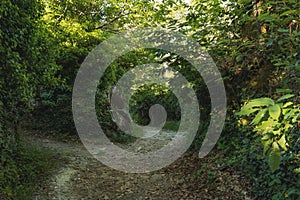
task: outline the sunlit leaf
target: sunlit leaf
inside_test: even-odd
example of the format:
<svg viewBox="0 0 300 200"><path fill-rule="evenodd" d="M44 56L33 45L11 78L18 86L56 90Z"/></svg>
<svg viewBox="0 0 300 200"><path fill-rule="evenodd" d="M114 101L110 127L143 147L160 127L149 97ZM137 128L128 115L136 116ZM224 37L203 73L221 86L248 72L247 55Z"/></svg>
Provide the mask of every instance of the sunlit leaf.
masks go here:
<svg viewBox="0 0 300 200"><path fill-rule="evenodd" d="M279 116L280 118L281 113L281 109L279 105L277 104L274 105L270 107L269 108L269 113L272 118L276 120L278 120Z"/></svg>
<svg viewBox="0 0 300 200"><path fill-rule="evenodd" d="M274 105L274 101L272 99L268 98L259 98L257 99L251 100L250 103L256 106L267 106Z"/></svg>
<svg viewBox="0 0 300 200"><path fill-rule="evenodd" d="M278 144L281 146L279 147L283 147L281 148L286 151L287 150L286 143L285 135L283 135L278 142Z"/></svg>
<svg viewBox="0 0 300 200"><path fill-rule="evenodd" d="M291 98L295 96L294 94L287 94L283 96L278 99L277 102L280 102L287 99Z"/></svg>
<svg viewBox="0 0 300 200"><path fill-rule="evenodd" d="M272 134L277 135L281 135L281 130L277 130L272 132L274 133Z"/></svg>
<svg viewBox="0 0 300 200"><path fill-rule="evenodd" d="M270 134L266 134L260 139L263 140L267 140L271 139L271 138Z"/></svg>
<svg viewBox="0 0 300 200"><path fill-rule="evenodd" d="M263 121L261 125L256 127L255 130L262 130L271 129L275 124L276 126L277 122L270 118L269 120L265 121Z"/></svg>
<svg viewBox="0 0 300 200"><path fill-rule="evenodd" d="M239 112L234 115L248 115L259 110L261 110L254 107L270 106L274 105L274 101L272 99L268 98L259 98L257 99L251 100L251 101L242 107L240 112Z"/></svg>
<svg viewBox="0 0 300 200"><path fill-rule="evenodd" d="M272 144L272 148L276 151L280 151L280 150L279 146L277 142L273 142Z"/></svg>
<svg viewBox="0 0 300 200"><path fill-rule="evenodd" d="M284 104L283 107L283 108L290 107L288 106L293 105L293 102L288 102Z"/></svg>
<svg viewBox="0 0 300 200"><path fill-rule="evenodd" d="M268 109L264 109L260 111L256 114L256 115L254 119L252 120L251 124L257 125L265 115L265 114L267 110Z"/></svg>

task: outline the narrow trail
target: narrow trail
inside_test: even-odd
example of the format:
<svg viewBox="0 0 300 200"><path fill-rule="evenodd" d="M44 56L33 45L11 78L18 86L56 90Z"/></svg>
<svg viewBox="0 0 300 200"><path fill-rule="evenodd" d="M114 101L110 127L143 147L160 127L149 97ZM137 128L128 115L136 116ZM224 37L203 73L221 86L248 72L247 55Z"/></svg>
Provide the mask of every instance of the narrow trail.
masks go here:
<svg viewBox="0 0 300 200"><path fill-rule="evenodd" d="M249 184L247 180L240 173L229 169L221 170L221 165L216 162L220 153L212 152L205 159L198 159L197 152L191 153L187 153L169 166L163 169L154 172L141 174L133 174L121 172L110 168L104 165L92 157L82 144L74 143L66 143L48 139L43 139L32 136L28 139L34 146L43 148L46 150L51 149L58 152L63 158L60 164L61 167L47 180L42 183L34 194L32 199L39 200L94 200L123 199L127 200L152 199L233 199L250 199L247 192Z"/></svg>

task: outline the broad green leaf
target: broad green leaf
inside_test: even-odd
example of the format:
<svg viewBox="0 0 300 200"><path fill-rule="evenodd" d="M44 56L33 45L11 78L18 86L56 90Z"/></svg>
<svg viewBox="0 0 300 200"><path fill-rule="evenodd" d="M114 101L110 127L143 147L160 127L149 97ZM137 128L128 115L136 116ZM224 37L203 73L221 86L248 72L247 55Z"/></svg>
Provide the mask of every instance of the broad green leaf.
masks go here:
<svg viewBox="0 0 300 200"><path fill-rule="evenodd" d="M280 150L278 143L276 141L272 143L272 146L273 150L277 151L281 151Z"/></svg>
<svg viewBox="0 0 300 200"><path fill-rule="evenodd" d="M278 99L277 102L280 102L287 99L291 98L295 96L294 94L287 94L283 96Z"/></svg>
<svg viewBox="0 0 300 200"><path fill-rule="evenodd" d="M270 106L275 104L273 100L269 98L257 98L259 99L255 99L251 100L249 104L251 103L251 105L258 106Z"/></svg>
<svg viewBox="0 0 300 200"><path fill-rule="evenodd" d="M290 112L291 108L284 108L286 109L282 109L282 114L285 115L289 112Z"/></svg>
<svg viewBox="0 0 300 200"><path fill-rule="evenodd" d="M293 102L288 102L284 104L283 107L283 108L290 107L288 106L293 105Z"/></svg>
<svg viewBox="0 0 300 200"><path fill-rule="evenodd" d="M272 148L269 154L268 155L268 163L270 167L272 172L273 172L278 169L280 164L280 160L281 156L280 155L280 151L273 148Z"/></svg>
<svg viewBox="0 0 300 200"><path fill-rule="evenodd" d="M281 148L286 151L287 150L286 143L285 135L283 135L278 142L278 144L281 146L279 147L283 147Z"/></svg>
<svg viewBox="0 0 300 200"><path fill-rule="evenodd" d="M267 121L263 121L261 125L256 127L254 130L265 130L270 129L275 125L278 123L271 118L270 117Z"/></svg>
<svg viewBox="0 0 300 200"><path fill-rule="evenodd" d="M268 109L264 109L260 111L256 114L256 115L254 119L252 120L251 124L257 125L261 120L264 116L267 110Z"/></svg>
<svg viewBox="0 0 300 200"><path fill-rule="evenodd" d="M275 104L273 100L269 98L257 98L259 99L254 99L252 100L241 108L241 111L235 114L236 115L248 115L254 112L260 110L258 109L253 109L254 107L271 106Z"/></svg>
<svg viewBox="0 0 300 200"><path fill-rule="evenodd" d="M276 120L278 120L279 116L280 118L281 113L281 109L279 105L277 104L274 105L270 107L269 108L269 113L272 118Z"/></svg>
<svg viewBox="0 0 300 200"><path fill-rule="evenodd" d="M281 130L277 130L272 132L274 133L272 134L277 135L281 135Z"/></svg>

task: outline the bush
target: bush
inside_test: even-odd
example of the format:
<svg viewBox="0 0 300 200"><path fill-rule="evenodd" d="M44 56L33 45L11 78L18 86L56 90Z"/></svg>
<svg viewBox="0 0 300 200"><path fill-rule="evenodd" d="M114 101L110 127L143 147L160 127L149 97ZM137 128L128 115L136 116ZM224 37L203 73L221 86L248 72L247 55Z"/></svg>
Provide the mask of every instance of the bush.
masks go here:
<svg viewBox="0 0 300 200"><path fill-rule="evenodd" d="M243 126L249 123L247 119L238 119L237 116L231 115L227 120L224 129L223 134L218 143L218 149L225 152L226 157L219 161L221 163L234 169L242 171L246 176L247 174L251 184L251 189L250 193L253 198L258 199L292 199L290 200L299 199L300 195L300 184L298 180L300 179L299 167L300 159L299 129L296 125L284 134L288 135L287 143L290 145L287 151L282 151L280 167L274 171L270 170L268 162L263 154L263 150L264 148L262 144L261 139L257 134L253 133L251 126Z"/></svg>

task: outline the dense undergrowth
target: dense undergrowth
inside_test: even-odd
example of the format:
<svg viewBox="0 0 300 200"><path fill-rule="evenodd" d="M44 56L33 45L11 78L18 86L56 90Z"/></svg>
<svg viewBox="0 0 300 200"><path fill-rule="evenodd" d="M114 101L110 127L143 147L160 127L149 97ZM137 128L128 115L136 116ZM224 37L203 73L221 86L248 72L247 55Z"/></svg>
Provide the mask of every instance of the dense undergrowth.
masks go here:
<svg viewBox="0 0 300 200"><path fill-rule="evenodd" d="M249 191L251 195L254 199L266 199L279 200L284 199L297 200L300 196L300 185L299 181L300 175L299 170L300 158L299 149L300 151L299 136L299 129L295 126L289 134L292 136L289 139L294 145L289 148L283 153L279 169L272 172L269 166L268 162L263 154L263 146L261 143L261 138L253 132L251 128L243 126L237 118L234 123L231 120L227 122L223 133L225 136L221 137L218 143L218 148L226 153L226 157L219 161L227 164L226 165L236 170L242 171L249 179L251 183L251 191Z"/></svg>
<svg viewBox="0 0 300 200"><path fill-rule="evenodd" d="M0 170L0 199L8 200L13 199L27 200L32 199L32 195L35 191L40 183L46 179L58 166L59 160L59 156L56 151L47 150L34 146L25 139L25 140L22 139L17 146L13 147L15 152L10 152L11 157L6 157L6 159L2 159Z"/></svg>

